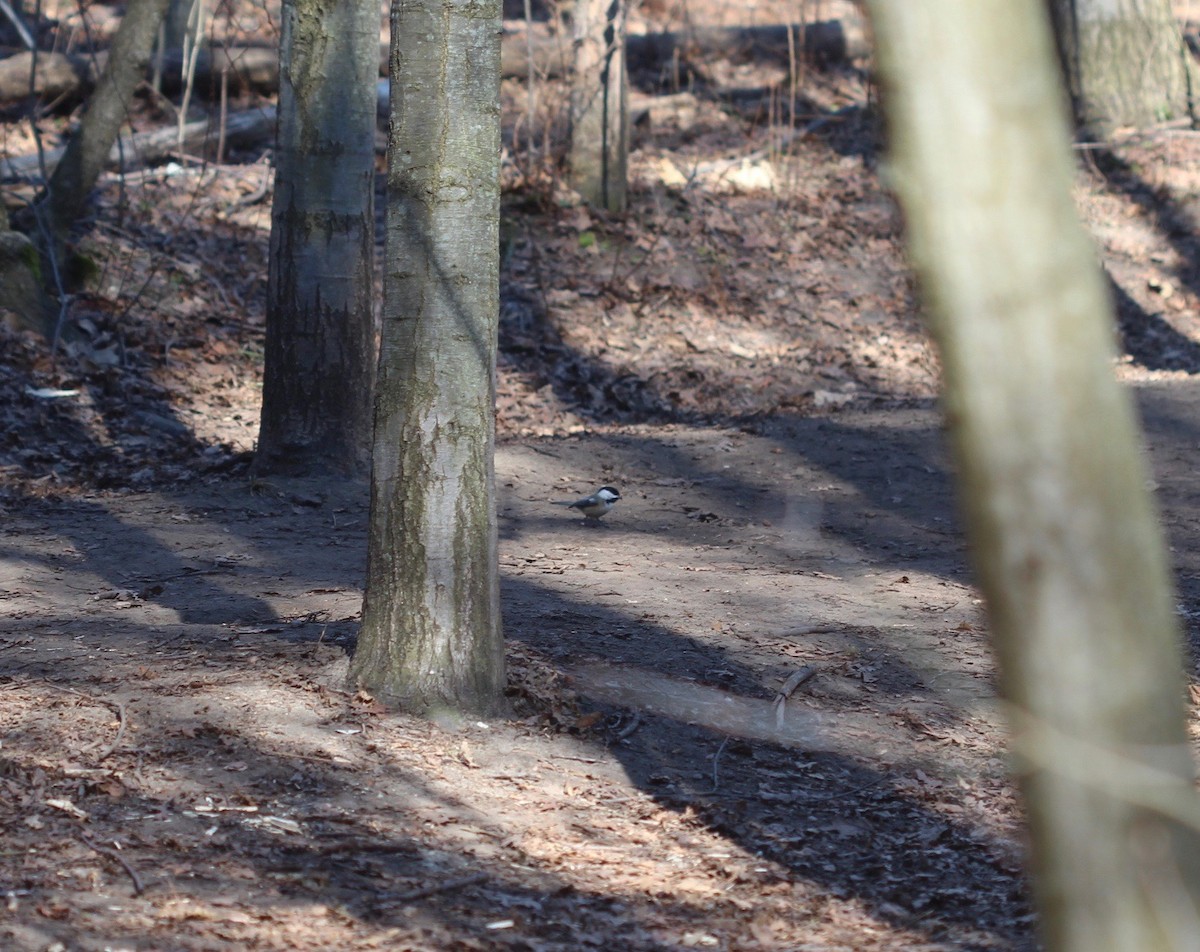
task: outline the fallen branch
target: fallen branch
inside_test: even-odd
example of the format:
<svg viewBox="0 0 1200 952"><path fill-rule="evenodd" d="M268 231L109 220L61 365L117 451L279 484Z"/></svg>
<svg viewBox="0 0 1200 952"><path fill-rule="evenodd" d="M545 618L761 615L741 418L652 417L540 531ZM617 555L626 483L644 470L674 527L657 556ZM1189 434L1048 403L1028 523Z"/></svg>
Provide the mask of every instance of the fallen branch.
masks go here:
<svg viewBox="0 0 1200 952"><path fill-rule="evenodd" d="M36 69L34 69L34 52L17 53L0 61L0 102L15 102L33 94L45 100L67 97L73 100L94 83L96 72L86 63L61 53L39 51L36 55Z"/></svg>
<svg viewBox="0 0 1200 952"><path fill-rule="evenodd" d="M699 63L720 59L739 61L770 59L786 63L795 49L821 62L842 62L866 59L871 51L864 22L859 19L847 18L796 25L781 24L750 27L711 27L659 33L631 34L626 38L626 56L629 70L660 72L683 60ZM573 45L570 36L553 33L547 24L536 23L530 28L516 21L505 23L502 38L502 75L506 78L527 79L531 71L544 79L569 75L573 61Z"/></svg>
<svg viewBox="0 0 1200 952"><path fill-rule="evenodd" d="M101 51L93 57L69 56L63 53L38 51L37 66L31 81L32 52L21 52L0 61L0 102L15 102L32 95L46 101L63 97L65 101L73 102L82 97L95 84L107 59L108 51ZM197 92L214 99L219 97L222 84L227 91L251 90L266 94L278 92L279 82L278 51L276 47L218 47L199 51L192 83ZM166 94L178 93L184 86L184 65L181 51L166 53L161 62L161 84Z"/></svg>
<svg viewBox="0 0 1200 952"><path fill-rule="evenodd" d="M794 25L782 24L748 27L713 27L627 36L626 53L630 69L661 72L682 61L701 63L717 59L729 59L740 62L766 58L787 63L793 49L826 64L866 59L872 50L863 20L849 18ZM22 52L0 61L0 102L14 102L33 94L44 101L61 97L75 102L94 84L107 54L104 50L91 59L59 53L39 52L36 75L30 83L32 53ZM278 50L274 47L216 47L200 51L195 66L194 89L216 99L224 83L227 90L249 89L268 95L279 91ZM573 41L569 35L552 31L549 24L508 21L502 33L502 76L527 80L531 74L545 79L568 76L573 64ZM162 90L171 95L183 86L182 52L170 51L160 60ZM387 75L387 47L381 50L380 75Z"/></svg>
<svg viewBox="0 0 1200 952"><path fill-rule="evenodd" d="M114 145L108 156L108 167L129 170L180 152L179 129L172 127L132 135ZM267 140L275 133L276 109L270 105L231 114L226 120L225 143L243 147ZM183 130L182 152L202 155L210 145L215 146L219 131L217 122L204 119L187 123ZM39 156L33 154L0 159L0 180L7 181L40 177ZM50 174L60 161L65 150L60 148L45 152L46 173Z"/></svg>
<svg viewBox="0 0 1200 952"><path fill-rule="evenodd" d="M630 35L627 39L626 53L630 69L661 69L679 58L700 62L723 59L741 62L771 59L786 63L791 59L793 50L802 50L804 54L824 62L841 62L865 59L871 53L864 22L853 18L803 24L782 24L747 27L706 27L676 32Z"/></svg>

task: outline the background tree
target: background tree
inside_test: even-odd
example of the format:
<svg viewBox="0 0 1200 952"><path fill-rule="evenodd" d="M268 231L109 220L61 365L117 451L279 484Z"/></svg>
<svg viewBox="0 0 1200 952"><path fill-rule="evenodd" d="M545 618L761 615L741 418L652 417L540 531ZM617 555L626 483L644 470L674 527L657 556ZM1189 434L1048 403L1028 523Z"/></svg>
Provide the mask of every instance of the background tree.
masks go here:
<svg viewBox="0 0 1200 952"><path fill-rule="evenodd" d="M144 78L150 55L168 0L130 0L113 41L104 71L90 99L78 129L68 143L65 154L50 177L44 197L40 203L39 219L44 229L59 241L80 215L128 113L134 91Z"/></svg>
<svg viewBox="0 0 1200 952"><path fill-rule="evenodd" d="M48 339L55 333L53 313L42 283L38 249L24 234L11 229L6 206L0 201L0 307L14 313L18 326L37 331Z"/></svg>
<svg viewBox="0 0 1200 952"><path fill-rule="evenodd" d="M1112 308L1091 247L1075 217L1067 124L1053 62L1052 38L1039 0L907 0L873 0L873 10L897 188L910 230L910 246L944 362L947 411L972 547L989 610L1032 832L1035 886L1049 948L1087 951L1186 948L1194 945L1200 882L1200 836L1182 699L1182 659L1163 542L1150 497L1130 401L1112 376Z"/></svg>
<svg viewBox="0 0 1200 952"><path fill-rule="evenodd" d="M500 0L466 4L452 0L396 0L392 6L388 224L381 355L376 406L367 581L362 627L351 669L352 678L389 702L426 713L445 708L489 712L501 706L505 679L499 596L493 461L495 376L499 296Z"/></svg>
<svg viewBox="0 0 1200 952"><path fill-rule="evenodd" d="M373 309L375 81L378 74L378 6L371 0L284 0L282 11L280 90L270 253L262 414L255 468L258 472L351 471L365 469L370 436L371 382L375 353Z"/></svg>
<svg viewBox="0 0 1200 952"><path fill-rule="evenodd" d="M1190 58L1169 0L1049 0L1061 61L1078 126L1093 135L1106 137L1119 127L1144 128L1159 122L1188 115L1194 109Z"/></svg>
<svg viewBox="0 0 1200 952"><path fill-rule="evenodd" d="M571 186L590 204L614 212L624 211L627 201L627 175L629 140L629 113L627 72L625 58L626 0L576 0L574 8L575 55L571 99L571 144L569 161Z"/></svg>
<svg viewBox="0 0 1200 952"><path fill-rule="evenodd" d="M161 34L161 43L164 51L185 51L204 42L205 34L203 27L205 16L205 7L207 0L169 0L163 23Z"/></svg>

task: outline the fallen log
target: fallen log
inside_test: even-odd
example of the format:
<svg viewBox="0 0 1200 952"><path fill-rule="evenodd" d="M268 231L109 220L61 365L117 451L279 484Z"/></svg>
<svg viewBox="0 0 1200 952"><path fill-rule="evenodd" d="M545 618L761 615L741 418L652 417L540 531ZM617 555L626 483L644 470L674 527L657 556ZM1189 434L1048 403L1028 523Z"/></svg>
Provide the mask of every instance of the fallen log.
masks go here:
<svg viewBox="0 0 1200 952"><path fill-rule="evenodd" d="M93 58L43 52L37 53L37 68L31 79L32 53L24 52L0 60L0 103L16 102L32 94L45 102L61 97L73 103L86 94L101 71L108 52L102 51ZM235 93L249 90L266 94L279 91L278 50L273 47L219 47L203 50L198 54L192 83L198 95L216 99L224 82L227 92ZM165 53L157 65L152 63L149 71L159 70L163 91L169 95L177 93L184 87L183 56L179 51Z"/></svg>
<svg viewBox="0 0 1200 952"><path fill-rule="evenodd" d="M194 88L199 95L215 98L219 93L223 77L229 92L249 90L266 94L277 92L279 87L279 62L277 47L248 47L212 47L201 50L197 55L194 77ZM166 52L161 59L161 79L163 91L168 94L178 93L184 86L184 57L180 50Z"/></svg>
<svg viewBox="0 0 1200 952"><path fill-rule="evenodd" d="M44 99L51 100L61 97L76 98L85 87L89 73L87 64L78 59L59 53L39 52L34 67L34 54L30 52L21 52L0 60L0 102L16 102L30 95L31 82L35 94Z"/></svg>
<svg viewBox="0 0 1200 952"><path fill-rule="evenodd" d="M708 60L726 59L742 62L763 58L786 62L790 55L789 30L795 51L825 63L851 62L869 57L870 46L864 21L849 18L791 26L785 24L749 27L702 27L682 31L631 35L626 39L629 70L660 72L680 61L698 64ZM271 47L213 47L199 53L192 86L200 96L217 96L223 80L229 92L249 90L268 95L279 91L278 49ZM531 55L535 75L541 79L567 77L574 59L571 38L563 32L552 33L548 24L538 22L527 29L524 21L507 21L502 36L502 75L506 78L525 78L529 75ZM37 69L32 78L32 93L44 101L63 97L74 102L86 92L98 70L89 59L56 53L39 53ZM23 51L0 61L0 103L12 103L31 94L31 54ZM183 55L177 51L165 54L159 65L163 90L171 95L183 88ZM381 76L387 73L387 46L381 49Z"/></svg>
<svg viewBox="0 0 1200 952"><path fill-rule="evenodd" d="M228 115L222 131L219 120L196 120L185 125L181 145L178 127L159 129L123 137L108 154L108 167L129 171L181 151L188 154L211 155L223 132L225 146L247 147L269 139L275 134L276 110L272 104ZM36 154L0 159L0 179L5 181L40 178L41 174L39 159ZM50 174L61 159L65 149L59 148L45 151L46 175Z"/></svg>
<svg viewBox="0 0 1200 952"><path fill-rule="evenodd" d="M871 51L864 21L849 18L799 25L782 24L748 27L706 27L677 32L636 35L627 38L627 56L630 69L661 69L678 56L696 63L711 60L730 60L736 62L772 60L786 63L793 52L828 63L837 63L866 59Z"/></svg>
<svg viewBox="0 0 1200 952"><path fill-rule="evenodd" d="M682 31L628 35L626 42L626 56L629 70L660 72L679 60L695 63L724 59L740 62L768 59L787 63L792 50L825 63L851 62L867 58L871 51L866 25L861 19L848 18L792 26L785 24L749 27L702 27ZM535 76L543 78L562 77L569 73L573 55L570 36L552 33L547 24L535 23L528 31L523 21L506 22L502 40L502 74L507 78L523 78L529 75L531 54Z"/></svg>

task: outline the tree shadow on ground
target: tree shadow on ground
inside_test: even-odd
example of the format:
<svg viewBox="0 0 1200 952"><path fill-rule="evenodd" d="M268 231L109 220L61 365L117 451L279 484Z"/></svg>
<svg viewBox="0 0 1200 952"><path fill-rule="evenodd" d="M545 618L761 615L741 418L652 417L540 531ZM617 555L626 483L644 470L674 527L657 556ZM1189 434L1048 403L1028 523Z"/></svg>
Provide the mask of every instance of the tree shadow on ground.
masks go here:
<svg viewBox="0 0 1200 952"><path fill-rule="evenodd" d="M1200 372L1200 344L1178 331L1159 315L1150 315L1109 275L1110 288L1115 300L1117 327L1121 337L1122 350L1135 362L1149 370L1181 370L1190 373Z"/></svg>
<svg viewBox="0 0 1200 952"><path fill-rule="evenodd" d="M631 949L673 948L648 938L644 926L667 915L702 928L740 913L717 898L701 905L674 897L671 883L616 894L587 889L520 845L521 827L478 812L467 786L459 797L427 785L417 763L469 738L477 761L457 765L466 782L492 756L486 734L414 726L406 719L366 715L324 688L305 655L321 644L314 633L287 646L257 637L255 653L198 638L174 643L170 660L183 689L160 686L145 672L128 705L137 745L121 747L112 767L120 772L145 762L155 776L176 775L170 800L137 794L136 772L121 796L106 782L73 792L75 807L88 812L90 836L122 841L122 858L158 889L226 904L236 894L239 908L267 911L278 903L332 903L362 922L402 929L430 928L449 937L487 936L487 922L508 914L564 949L577 947L579 928ZM914 769L882 769L839 753L809 753L644 711L636 730L598 731L579 740L600 759L611 753L646 797L760 860L745 890L779 892L818 915L820 895L855 901L881 922L948 947L1030 947L1022 924L1027 916L1019 867L1008 847L954 806L955 789ZM277 726L271 712L247 717L239 705L250 697L221 671L234 665L279 686L307 681L305 690L332 698L320 717L296 716ZM595 626L629 631L663 655L691 649L687 636L589 605L557 601L559 612L587 612ZM51 677L79 702L99 685L129 683L128 671L91 659L62 659ZM735 677L720 687L734 698L755 690L754 675L715 650L712 658ZM35 734L10 733L5 742L8 757L35 762L46 742ZM109 867L108 880L124 881L117 867L78 848L62 864ZM603 822L587 830L578 817L572 827L600 850L613 833ZM337 739L337 725L364 722L372 724L364 739ZM48 816L58 843L69 843L69 816ZM79 780L52 772L37 782L54 792ZM558 645L568 633L542 628L534 641ZM154 653L141 649L126 664L162 665ZM544 606L554 595L525 593ZM8 686L30 689L25 675ZM343 744L348 759L332 763ZM32 782L18 770L5 775ZM421 836L399 832L421 826ZM329 649L315 662L328 665Z"/></svg>
<svg viewBox="0 0 1200 952"><path fill-rule="evenodd" d="M1176 589L1179 597L1178 616L1186 634L1194 676L1200 663L1200 545L1193 528L1200 523L1200 490L1195 477L1200 461L1196 450L1200 445L1200 420L1192 404L1180 401L1176 396L1178 384L1166 382L1139 387L1135 396L1143 429L1149 438L1150 460L1155 482L1154 489L1170 551Z"/></svg>
<svg viewBox="0 0 1200 952"><path fill-rule="evenodd" d="M844 751L814 753L654 711L583 699L615 725L587 741L609 747L640 792L764 861L763 883L801 884L804 896L831 895L862 903L877 919L930 940L968 947L967 933L1014 948L1026 948L1022 878L1006 844L957 810L954 787L918 776L916 765L877 764ZM278 624L278 598L301 604L295 594L361 584L361 557L346 559L345 545L362 554L365 499L350 506L334 500L318 511L218 483L190 502L179 498L145 517L164 531L129 524L93 504L62 504L23 516L73 543L72 564L117 585L203 566L216 574L171 580L178 588L149 598L179 619L136 618L136 608L88 618L46 617L31 634L63 641L103 624L103 650L58 651L38 667L0 668L0 676L62 678L61 684L78 687L129 684L152 677L138 670L166 664L220 678L227 694L248 657L306 681L302 658L274 659L273 652L332 643L347 651L355 628L351 608L326 623ZM752 558L771 566L791 556L815 572L825 565L827 543L855 549L888 571L950 570L943 529L921 536L933 518L950 518L936 426L908 421L886 440L856 415L818 420L783 421L770 431L780 453L768 455L793 475L803 463L856 489L856 496L829 501L812 514L826 538L804 553L765 545ZM718 633L691 632L682 614L659 624L630 606L573 597L525 579L509 578L503 588L509 632L567 670L589 661L612 669L666 674L672 691L717 690L733 703L769 708L776 671L789 662L766 645L751 651ZM732 450L706 442L690 447L644 436L615 436L603 454L611 460L640 460L645 480L687 481L686 498L701 496L719 517L705 522L664 511L657 522L588 530L588 544L601 548L624 533L667 543L682 529L693 544L726 545L737 527L765 518L783 523L797 485L742 465ZM897 729L957 730L967 715L929 694L926 677L889 633L843 624L841 635L860 665L848 677L870 676L873 690L896 712ZM321 897L330 883L305 884L303 869L338 865L330 875L348 891L371 863L326 830L319 839L274 853L236 831L223 847L258 874L287 885L288 896ZM476 935L479 904L499 895L497 907L570 919L572 890L551 876L535 889L518 876L516 888L486 864L483 879L451 901L447 928ZM614 910L636 924L640 909L675 909L670 900L647 903L597 894L585 900L597 918ZM270 749L244 750L254 740L221 728L220 762L259 764L273 757ZM811 699L832 714L858 715L854 701L820 689ZM507 527L510 540L541 525L536 514ZM827 615L827 608L791 599L795 614ZM384 841L377 878L397 872ZM676 913L702 924L709 909L680 906ZM229 630L231 621L268 621L262 630ZM404 926L384 901L375 920ZM773 645L802 640L781 629ZM135 856L160 856L144 842ZM528 866L516 850L505 860ZM125 648L122 666L110 652Z"/></svg>
<svg viewBox="0 0 1200 952"><path fill-rule="evenodd" d="M1092 167L1102 175L1106 185L1116 193L1123 195L1156 225L1157 230L1179 256L1184 265L1176 271L1179 279L1193 292L1200 293L1200 241L1197 237L1195 213L1167 195L1165 189L1155 189L1125 160L1110 148L1088 150ZM1139 305L1113 280L1119 325L1127 352L1139 363L1151 370L1184 370L1190 373L1200 372L1200 345L1176 330L1159 314L1149 314Z"/></svg>

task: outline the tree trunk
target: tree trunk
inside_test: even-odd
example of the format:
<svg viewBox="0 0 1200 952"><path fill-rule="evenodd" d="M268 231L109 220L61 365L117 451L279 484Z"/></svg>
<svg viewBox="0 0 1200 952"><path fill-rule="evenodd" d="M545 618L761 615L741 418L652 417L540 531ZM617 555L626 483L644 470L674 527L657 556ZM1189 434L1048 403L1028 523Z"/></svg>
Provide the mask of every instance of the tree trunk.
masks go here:
<svg viewBox="0 0 1200 952"><path fill-rule="evenodd" d="M6 310L15 316L17 326L39 332L49 340L54 334L53 313L40 278L40 263L37 249L25 235L11 229L6 207L0 201L0 310Z"/></svg>
<svg viewBox="0 0 1200 952"><path fill-rule="evenodd" d="M493 463L495 370L499 283L499 127L500 0L464 5L453 0L395 0L392 8L391 109L388 228L382 342L376 409L367 582L362 628L351 669L352 679L388 702L426 714L448 709L486 713L501 708L505 674L499 599Z"/></svg>
<svg viewBox="0 0 1200 952"><path fill-rule="evenodd" d="M369 452L374 341L373 296L374 250L374 135L378 37L377 6L367 0L285 0L282 13L281 82L269 272L262 416L255 470L259 472L363 471Z"/></svg>
<svg viewBox="0 0 1200 952"><path fill-rule="evenodd" d="M144 75L154 40L168 0L130 0L112 44L106 67L91 97L79 128L68 144L64 156L49 181L43 206L48 213L49 227L59 236L63 235L80 215L127 115L133 94Z"/></svg>
<svg viewBox="0 0 1200 952"><path fill-rule="evenodd" d="M570 170L571 185L590 205L621 213L626 208L629 135L628 87L625 57L626 0L575 0L575 67L572 83Z"/></svg>
<svg viewBox="0 0 1200 952"><path fill-rule="evenodd" d="M170 0L163 21L162 42L163 51L181 51L192 48L195 44L204 42L204 33L201 27L205 19L203 6L206 0Z"/></svg>
<svg viewBox="0 0 1200 952"><path fill-rule="evenodd" d="M1054 66L1052 39L1040 0L872 0L895 177L909 226L911 251L943 357L946 406L971 544L987 603L1014 734L1012 741L1031 826L1034 883L1048 949L1084 952L1193 948L1200 888L1200 833L1183 705L1182 660L1164 545L1150 496L1131 403L1112 376L1112 309L1093 249L1075 218L1067 120Z"/></svg>
<svg viewBox="0 0 1200 952"><path fill-rule="evenodd" d="M1194 107L1190 58L1169 0L1049 0L1059 51L1077 125L1087 133L1104 139L1123 127L1138 129L1191 114Z"/></svg>

